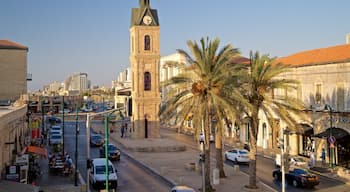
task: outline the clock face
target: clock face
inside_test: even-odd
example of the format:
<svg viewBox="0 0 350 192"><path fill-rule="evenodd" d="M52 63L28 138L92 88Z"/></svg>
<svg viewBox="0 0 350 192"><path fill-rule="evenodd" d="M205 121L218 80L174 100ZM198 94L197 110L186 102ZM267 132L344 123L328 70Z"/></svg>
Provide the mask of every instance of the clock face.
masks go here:
<svg viewBox="0 0 350 192"><path fill-rule="evenodd" d="M147 25L150 25L152 22L152 18L149 16L147 15L143 17L143 23Z"/></svg>

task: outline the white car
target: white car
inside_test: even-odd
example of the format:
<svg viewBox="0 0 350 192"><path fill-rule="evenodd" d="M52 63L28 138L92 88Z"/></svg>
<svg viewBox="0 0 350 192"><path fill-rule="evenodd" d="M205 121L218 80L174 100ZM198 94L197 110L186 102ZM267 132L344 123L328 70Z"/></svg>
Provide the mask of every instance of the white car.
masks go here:
<svg viewBox="0 0 350 192"><path fill-rule="evenodd" d="M98 190L105 189L106 187L106 160L105 158L96 158L92 160L90 165L89 165L91 168L89 174L89 179L94 189L100 189ZM117 189L118 183L117 171L114 167L114 166L109 159L108 162L108 169L109 175L108 173L109 179L109 189Z"/></svg>
<svg viewBox="0 0 350 192"><path fill-rule="evenodd" d="M185 186L174 186L171 190L171 192L194 192L196 191L192 188Z"/></svg>
<svg viewBox="0 0 350 192"><path fill-rule="evenodd" d="M237 163L249 163L249 151L245 149L231 149L233 150L226 151L225 154L225 160L228 160L233 161Z"/></svg>

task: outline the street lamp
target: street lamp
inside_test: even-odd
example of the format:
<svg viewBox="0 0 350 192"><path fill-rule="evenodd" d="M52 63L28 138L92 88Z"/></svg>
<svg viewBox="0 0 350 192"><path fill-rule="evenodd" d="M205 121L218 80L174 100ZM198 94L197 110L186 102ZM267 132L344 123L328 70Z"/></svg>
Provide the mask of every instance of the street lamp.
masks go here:
<svg viewBox="0 0 350 192"><path fill-rule="evenodd" d="M63 138L62 143L62 157L64 157L65 153L64 155L65 144L64 142L65 138L64 140L65 132L65 127L64 112L64 95L62 98L62 140Z"/></svg>
<svg viewBox="0 0 350 192"><path fill-rule="evenodd" d="M204 143L205 141L205 137L203 132L201 132L199 137L199 141L201 146L200 161L202 165L202 191L205 192L205 147Z"/></svg>
<svg viewBox="0 0 350 192"><path fill-rule="evenodd" d="M331 106L327 104L325 106L325 110L329 111L330 121L330 136L328 137L328 141L330 144L330 167L333 168L334 164L334 144L336 140L334 136L332 134L333 123L332 125L333 117L333 110Z"/></svg>
<svg viewBox="0 0 350 192"><path fill-rule="evenodd" d="M78 124L78 108L76 103L76 123L75 121L76 125L75 123L76 132L75 137L76 135L75 142L75 167L76 165L75 170L75 186L78 186L77 181L77 165L78 161L77 163L78 155L78 135L79 131Z"/></svg>

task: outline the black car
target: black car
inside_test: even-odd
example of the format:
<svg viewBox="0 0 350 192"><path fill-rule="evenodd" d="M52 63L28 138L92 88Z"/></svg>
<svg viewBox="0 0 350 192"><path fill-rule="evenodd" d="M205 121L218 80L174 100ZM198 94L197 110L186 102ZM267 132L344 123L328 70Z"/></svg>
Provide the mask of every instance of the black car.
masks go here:
<svg viewBox="0 0 350 192"><path fill-rule="evenodd" d="M102 136L99 134L91 134L90 139L90 146L102 146L104 144L104 140L103 136Z"/></svg>
<svg viewBox="0 0 350 192"><path fill-rule="evenodd" d="M115 145L111 144L109 144L108 147L108 158L111 160L118 160L119 162L120 158L120 151ZM101 148L100 146L100 157L103 158L105 157L105 146L104 144Z"/></svg>
<svg viewBox="0 0 350 192"><path fill-rule="evenodd" d="M319 177L314 174L311 173L304 169L300 168L292 168L292 169L286 172L285 174L285 178L287 182L292 184L295 187L308 187L312 188L317 185L319 184ZM280 169L275 169L272 174L272 175L276 181L277 180L280 181L282 177L282 173L281 173Z"/></svg>

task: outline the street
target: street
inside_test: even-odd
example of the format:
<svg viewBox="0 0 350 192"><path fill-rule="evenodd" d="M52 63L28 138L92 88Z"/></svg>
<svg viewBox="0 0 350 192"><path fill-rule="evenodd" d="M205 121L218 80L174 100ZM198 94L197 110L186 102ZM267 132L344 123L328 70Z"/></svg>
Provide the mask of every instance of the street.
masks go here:
<svg viewBox="0 0 350 192"><path fill-rule="evenodd" d="M118 191L124 192L141 191L147 191L162 192L170 190L170 186L155 177L144 170L136 164L131 161L122 153L120 161L113 162L114 166L118 171ZM78 124L80 129L78 137L78 169L80 172L82 177L86 182L86 146L86 132L85 121L80 121ZM66 150L70 155L73 159L73 163L75 163L75 122L65 122L65 146ZM90 151L91 159L99 157L99 147L91 147ZM90 187L91 191L95 191ZM113 143L112 140L108 142Z"/></svg>

